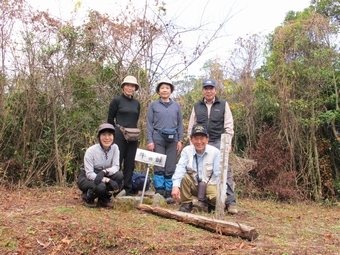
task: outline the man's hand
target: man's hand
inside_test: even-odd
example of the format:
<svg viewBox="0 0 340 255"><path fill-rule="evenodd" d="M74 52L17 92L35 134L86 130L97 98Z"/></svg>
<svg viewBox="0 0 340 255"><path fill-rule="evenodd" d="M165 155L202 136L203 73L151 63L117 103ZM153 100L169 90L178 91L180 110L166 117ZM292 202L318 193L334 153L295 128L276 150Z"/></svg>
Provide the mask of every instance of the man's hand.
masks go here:
<svg viewBox="0 0 340 255"><path fill-rule="evenodd" d="M171 194L173 199L180 199L180 191L179 187L175 186L172 188L172 190Z"/></svg>

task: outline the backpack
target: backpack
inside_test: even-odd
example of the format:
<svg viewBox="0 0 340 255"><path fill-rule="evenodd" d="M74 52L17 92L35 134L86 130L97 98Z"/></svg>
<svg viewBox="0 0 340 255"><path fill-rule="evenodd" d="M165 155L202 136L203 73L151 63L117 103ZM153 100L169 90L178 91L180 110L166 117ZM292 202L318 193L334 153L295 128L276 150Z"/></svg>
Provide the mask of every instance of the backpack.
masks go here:
<svg viewBox="0 0 340 255"><path fill-rule="evenodd" d="M136 192L140 190L142 191L143 189L145 179L146 175L142 173L134 173L132 177L132 189L135 193ZM145 191L149 189L151 181L149 177L148 176L147 181Z"/></svg>

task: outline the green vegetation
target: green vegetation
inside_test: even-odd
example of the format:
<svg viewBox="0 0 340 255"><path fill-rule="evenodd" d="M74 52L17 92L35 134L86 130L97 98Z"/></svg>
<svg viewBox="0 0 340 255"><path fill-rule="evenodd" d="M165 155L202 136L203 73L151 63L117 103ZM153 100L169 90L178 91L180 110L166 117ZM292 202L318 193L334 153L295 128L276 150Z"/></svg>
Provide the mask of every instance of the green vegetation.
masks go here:
<svg viewBox="0 0 340 255"><path fill-rule="evenodd" d="M0 184L6 188L25 187L67 186L73 184L78 175L86 148L96 142L96 129L99 124L106 121L110 100L121 93L120 83L127 74L135 75L142 86L135 97L141 102L141 114L139 124L143 134L140 143L140 148L145 148L146 112L149 103L157 97L153 87L159 78L165 76L172 78L176 85L174 97L182 106L185 129L194 102L201 98L201 84L203 77L188 76L179 78L185 68L198 58L205 48L202 43L188 50L180 35L194 31L176 26L175 21L169 20L166 14L166 3L156 6L145 6L144 10L135 9L132 5L114 18L90 10L81 25L71 21L58 20L48 14L30 10L24 1L1 1L2 32L0 36L2 44L0 79ZM264 38L256 35L238 39L227 60L213 59L206 62L202 70L218 83L218 96L228 100L235 120L234 153L239 156L256 160L257 164L251 172L236 178L236 183L240 187L239 196L290 201L307 199L332 205L339 199L340 166L339 49L337 44L339 31L339 0L312 1L302 12L289 12L282 24ZM216 38L226 24L227 19L211 33L198 26L209 43ZM138 171L145 172L145 166L137 164ZM130 250L135 254L141 251Z"/></svg>

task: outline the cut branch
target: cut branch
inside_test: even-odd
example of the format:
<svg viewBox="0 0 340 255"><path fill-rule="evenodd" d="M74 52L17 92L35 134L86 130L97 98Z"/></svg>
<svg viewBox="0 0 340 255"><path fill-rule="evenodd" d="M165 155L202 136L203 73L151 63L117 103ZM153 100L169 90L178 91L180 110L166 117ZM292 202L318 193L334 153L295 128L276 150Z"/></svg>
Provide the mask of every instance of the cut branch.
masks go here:
<svg viewBox="0 0 340 255"><path fill-rule="evenodd" d="M259 235L255 229L255 228L243 224L237 223L229 222L221 220L213 219L204 216L181 212L179 211L175 211L159 207L153 207L148 205L142 204L138 204L137 208L144 211L161 216L167 218L173 219L205 229L214 232L225 235L239 237L252 241L256 239Z"/></svg>

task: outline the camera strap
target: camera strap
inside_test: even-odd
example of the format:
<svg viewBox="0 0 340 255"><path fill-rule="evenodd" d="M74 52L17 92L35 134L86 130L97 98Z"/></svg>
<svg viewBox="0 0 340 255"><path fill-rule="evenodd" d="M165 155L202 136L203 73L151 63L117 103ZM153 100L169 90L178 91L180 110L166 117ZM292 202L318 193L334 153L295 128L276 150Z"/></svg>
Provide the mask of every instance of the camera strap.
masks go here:
<svg viewBox="0 0 340 255"><path fill-rule="evenodd" d="M197 181L200 182L198 166L198 158L196 153L195 156L194 155L196 163L197 177ZM212 175L210 175L208 180L207 183L209 182L213 174L213 170L211 174ZM202 167L202 175L203 173L203 165Z"/></svg>

